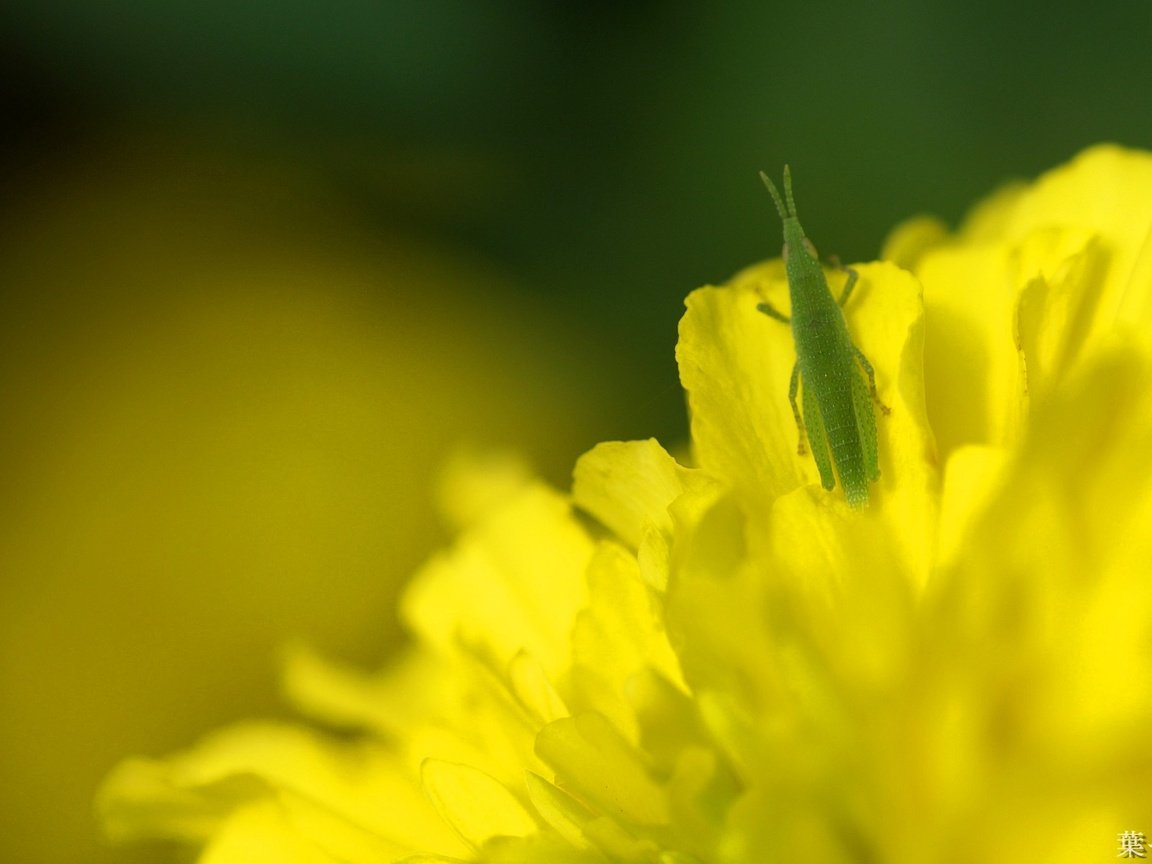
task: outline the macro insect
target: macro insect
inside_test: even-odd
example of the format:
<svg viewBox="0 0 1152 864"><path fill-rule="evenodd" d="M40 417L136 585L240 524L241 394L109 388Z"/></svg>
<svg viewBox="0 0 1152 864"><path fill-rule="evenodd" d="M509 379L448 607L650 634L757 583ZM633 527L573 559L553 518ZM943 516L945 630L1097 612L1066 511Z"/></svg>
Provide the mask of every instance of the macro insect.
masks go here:
<svg viewBox="0 0 1152 864"><path fill-rule="evenodd" d="M869 484L880 476L874 401L886 415L890 411L877 396L873 366L852 340L841 308L848 300L859 278L856 271L847 267L847 279L838 301L832 296L822 266L797 217L789 166L785 166L783 174L784 198L763 171L760 176L768 190L783 223L783 254L791 304L790 318L765 301L757 305L759 311L791 326L796 355L789 387L789 400L799 434L798 453L803 454L806 437L825 489L832 490L838 477L849 506L862 507L869 501Z"/></svg>

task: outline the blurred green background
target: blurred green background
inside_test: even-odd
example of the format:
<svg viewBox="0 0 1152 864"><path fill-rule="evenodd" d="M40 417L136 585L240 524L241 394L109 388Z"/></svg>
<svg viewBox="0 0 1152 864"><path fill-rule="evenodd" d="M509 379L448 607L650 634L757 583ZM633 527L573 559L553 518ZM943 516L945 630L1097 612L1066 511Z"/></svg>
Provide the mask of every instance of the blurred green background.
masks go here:
<svg viewBox="0 0 1152 864"><path fill-rule="evenodd" d="M438 541L432 498L436 467L459 441L516 446L553 482L564 484L574 456L600 439L656 436L674 444L687 429L672 354L685 293L779 250L776 219L755 174L791 162L806 227L823 253L867 260L899 219L928 210L954 222L974 200L1008 178L1034 175L1101 139L1145 147L1152 139L1152 4L1134 3L769 3L293 2L8 0L0 9L0 105L8 130L0 144L0 483L0 861L166 861L164 850L108 851L89 816L92 787L119 756L176 749L210 726L253 713L276 713L275 646L295 636L362 663L381 658L397 634L388 610L398 583Z"/></svg>

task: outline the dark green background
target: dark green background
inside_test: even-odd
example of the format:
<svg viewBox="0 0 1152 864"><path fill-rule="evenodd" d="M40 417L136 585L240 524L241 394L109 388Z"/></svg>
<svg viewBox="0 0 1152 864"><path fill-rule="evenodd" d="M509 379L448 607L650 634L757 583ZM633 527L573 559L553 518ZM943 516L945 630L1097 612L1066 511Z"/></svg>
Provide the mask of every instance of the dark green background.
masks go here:
<svg viewBox="0 0 1152 864"><path fill-rule="evenodd" d="M587 441L655 436L670 444L684 438L686 423L673 352L683 298L691 290L779 252L778 221L755 173L792 163L804 225L822 252L850 261L874 258L887 231L901 219L927 210L954 223L972 203L1007 179L1034 176L1100 140L1147 147L1152 141L1152 4L908 0L886 3L514 2L510 0L421 0L412 3L201 0L4 0L0 7L0 211L65 166L81 165L110 140L145 134L255 161L292 164L371 232L434 241L484 262L538 302L542 298L584 335L574 364L610 357L620 379L602 382L603 400ZM58 818L96 834L77 800L68 799ZM28 838L21 814L8 814L0 834ZM66 844L45 840L43 862L67 861ZM165 748L188 740L182 726ZM94 847L88 860L112 860Z"/></svg>
<svg viewBox="0 0 1152 864"><path fill-rule="evenodd" d="M82 149L90 130L128 122L211 139L216 146L300 161L380 227L430 234L476 251L590 331L589 351L610 352L638 372L643 391L607 408L604 437L677 436L685 428L671 351L682 298L691 289L777 251L775 219L755 172L792 162L805 223L822 252L851 260L873 257L887 229L903 217L927 210L954 221L972 201L1006 178L1034 175L1100 139L1141 146L1152 140L1152 5L1142 2L1081 4L972 2L702 3L361 2L129 0L97 4L48 0L9 0L0 14L5 112L21 129L6 145L4 174L18 178L31 159Z"/></svg>

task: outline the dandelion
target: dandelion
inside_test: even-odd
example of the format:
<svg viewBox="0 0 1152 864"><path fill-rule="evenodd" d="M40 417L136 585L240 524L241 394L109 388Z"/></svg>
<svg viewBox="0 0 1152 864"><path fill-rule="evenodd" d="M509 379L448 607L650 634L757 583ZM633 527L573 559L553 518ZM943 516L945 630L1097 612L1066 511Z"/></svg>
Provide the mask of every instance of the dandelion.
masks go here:
<svg viewBox="0 0 1152 864"><path fill-rule="evenodd" d="M977 208L955 235L924 218L896 229L879 263L857 265L861 282L845 314L892 414L879 420L881 473L871 505L860 512L821 488L810 460L797 456L787 386L793 355L789 335L757 312L757 303L787 296L781 261L769 261L689 296L677 352L691 415L691 468L651 441L601 444L578 461L570 495L554 491L502 464L462 467L449 484L447 507L460 520L458 540L416 574L402 607L413 645L384 671L368 676L296 650L286 664L287 691L310 724L254 723L215 734L184 754L121 764L100 793L99 808L113 836L171 836L198 847L202 862L661 862L1005 862L1030 859L1040 845L1048 862L1079 862L1112 856L1118 834L1152 827L1152 656L1152 155L1100 145L1036 182L999 193Z"/></svg>

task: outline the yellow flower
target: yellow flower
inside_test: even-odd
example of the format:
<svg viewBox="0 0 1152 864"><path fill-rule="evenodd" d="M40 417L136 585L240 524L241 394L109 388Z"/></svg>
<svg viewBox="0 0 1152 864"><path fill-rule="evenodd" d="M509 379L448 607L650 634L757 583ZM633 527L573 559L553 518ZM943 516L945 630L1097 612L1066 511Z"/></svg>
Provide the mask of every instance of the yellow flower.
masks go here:
<svg viewBox="0 0 1152 864"><path fill-rule="evenodd" d="M402 611L414 639L409 651L378 675L356 674L297 649L287 660L287 690L314 726L258 724L225 732L174 758L126 762L108 781L99 804L113 834L174 836L202 846L204 862L662 862L1013 862L1037 857L1068 864L1113 856L1119 831L1152 829L1147 773L1152 766L1152 375L1152 155L1099 146L1037 182L993 197L953 236L927 219L897 229L881 263L865 264L846 317L893 413L879 420L882 474L871 507L859 512L819 486L810 457L800 457L786 392L793 351L788 331L755 311L759 299L785 297L782 265L772 260L689 296L677 353L692 415L692 467L681 466L654 441L600 444L578 462L570 498L534 483L505 462L455 471L447 508L461 520L459 540L416 575Z"/></svg>

